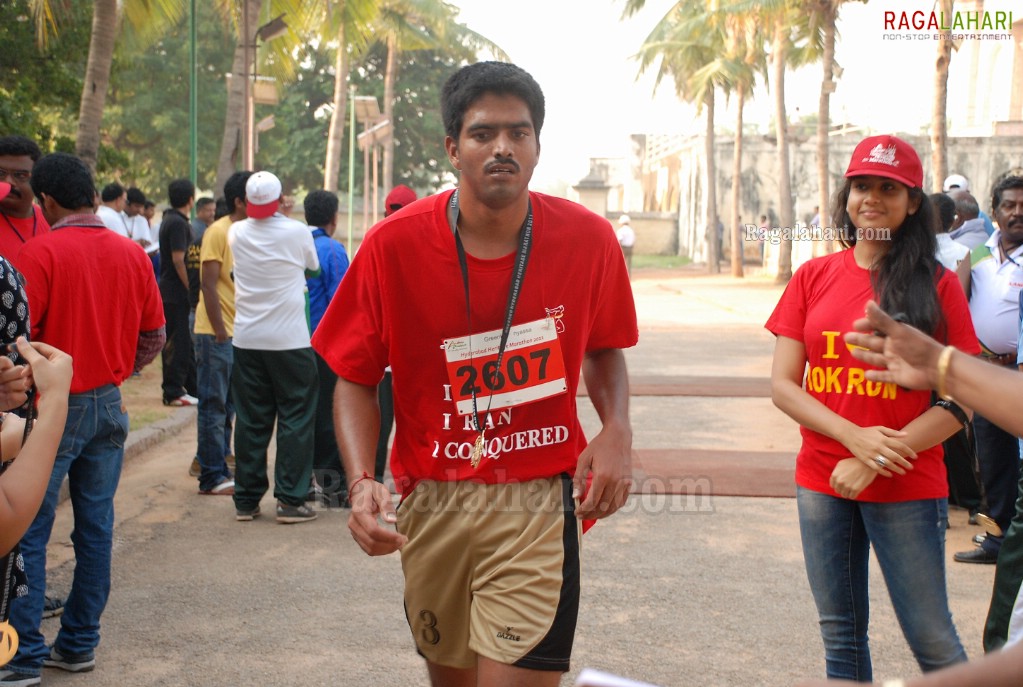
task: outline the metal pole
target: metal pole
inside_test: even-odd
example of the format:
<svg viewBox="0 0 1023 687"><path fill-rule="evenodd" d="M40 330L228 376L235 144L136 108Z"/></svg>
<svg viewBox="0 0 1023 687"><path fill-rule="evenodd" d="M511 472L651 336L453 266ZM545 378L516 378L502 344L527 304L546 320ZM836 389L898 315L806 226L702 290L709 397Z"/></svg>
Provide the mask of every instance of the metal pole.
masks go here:
<svg viewBox="0 0 1023 687"><path fill-rule="evenodd" d="M348 102L350 108L349 143L348 191L348 242L347 249L350 256L354 256L353 245L353 223L354 175L355 124L355 86L350 86ZM344 49L342 46L337 49Z"/></svg>
<svg viewBox="0 0 1023 687"><path fill-rule="evenodd" d="M373 144L373 173L372 196L372 223L375 225L378 219L378 195L379 177L378 173L379 155L379 145Z"/></svg>
<svg viewBox="0 0 1023 687"><path fill-rule="evenodd" d="M369 226L370 187L370 150L371 144L367 138L364 150L364 175L363 222L362 230L364 235ZM364 133L369 127L368 119L364 124Z"/></svg>
<svg viewBox="0 0 1023 687"><path fill-rule="evenodd" d="M190 133L190 178L194 186L198 186L197 135L197 32L196 0L191 0L190 7L190 68L189 72L190 80L189 125Z"/></svg>
<svg viewBox="0 0 1023 687"><path fill-rule="evenodd" d="M244 45L244 60L245 64L243 77L244 83L244 112L241 130L242 156L242 163L243 169L252 170L250 125L251 117L251 85L250 78L252 62L250 52L251 48L248 6L250 0L242 0L242 29Z"/></svg>

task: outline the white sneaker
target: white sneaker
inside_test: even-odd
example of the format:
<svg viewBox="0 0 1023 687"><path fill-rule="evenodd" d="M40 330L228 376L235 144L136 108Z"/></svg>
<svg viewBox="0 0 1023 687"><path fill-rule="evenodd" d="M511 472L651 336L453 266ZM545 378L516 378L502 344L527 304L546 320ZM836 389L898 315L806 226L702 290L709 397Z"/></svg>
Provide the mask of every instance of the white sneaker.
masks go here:
<svg viewBox="0 0 1023 687"><path fill-rule="evenodd" d="M168 400L164 400L163 402L165 406L174 406L178 407L189 406L194 406L198 404L198 400L197 398L186 393L176 399Z"/></svg>

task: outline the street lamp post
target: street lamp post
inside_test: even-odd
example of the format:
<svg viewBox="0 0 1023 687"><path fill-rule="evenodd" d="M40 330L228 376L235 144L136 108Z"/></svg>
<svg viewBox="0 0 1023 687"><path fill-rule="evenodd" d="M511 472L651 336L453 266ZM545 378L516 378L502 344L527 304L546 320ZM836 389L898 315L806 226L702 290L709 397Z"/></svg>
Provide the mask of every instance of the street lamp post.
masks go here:
<svg viewBox="0 0 1023 687"><path fill-rule="evenodd" d="M243 169L254 170L256 131L254 112L256 100L255 96L257 73L257 54L258 42L266 43L285 34L289 30L283 14L258 27L254 33L250 33L248 11L243 7L243 18L242 27L245 43L245 55L246 67L244 97L244 112L242 134Z"/></svg>

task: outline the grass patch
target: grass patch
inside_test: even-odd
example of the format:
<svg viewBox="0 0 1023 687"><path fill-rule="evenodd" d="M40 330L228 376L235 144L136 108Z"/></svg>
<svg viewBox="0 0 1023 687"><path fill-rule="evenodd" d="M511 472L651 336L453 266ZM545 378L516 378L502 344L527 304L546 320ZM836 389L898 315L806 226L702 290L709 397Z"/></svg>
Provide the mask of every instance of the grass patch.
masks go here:
<svg viewBox="0 0 1023 687"><path fill-rule="evenodd" d="M691 260L687 256L667 255L640 255L634 254L632 257L632 269L639 269L653 268L658 269L670 269L684 266L690 264Z"/></svg>

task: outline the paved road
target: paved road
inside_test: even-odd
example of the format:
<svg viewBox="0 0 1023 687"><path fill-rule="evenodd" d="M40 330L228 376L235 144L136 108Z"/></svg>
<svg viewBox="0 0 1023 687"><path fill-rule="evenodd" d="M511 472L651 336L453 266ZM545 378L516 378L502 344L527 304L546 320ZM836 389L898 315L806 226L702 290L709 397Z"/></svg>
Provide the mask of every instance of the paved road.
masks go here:
<svg viewBox="0 0 1023 687"><path fill-rule="evenodd" d="M146 449L127 463L118 496L113 588L94 674L75 676L46 671L44 685L360 685L399 686L426 684L425 672L412 647L401 604L401 575L398 557L370 559L359 551L346 531L346 512L322 510L317 522L284 527L267 518L250 523L235 523L230 499L195 495L195 482L185 474L195 446L194 422L186 409L181 433ZM584 538L584 592L573 670L562 682L567 686L582 667L592 667L663 685L784 685L823 673L823 653L802 565L793 499L718 495L713 479L710 492L665 494L652 487L633 497L624 512L598 525ZM641 344L628 353L631 372L656 387L660 375L674 378L671 394L637 396L632 400L637 455L669 450L680 462L667 472L700 486L692 465L714 468L714 460L732 461L718 475L756 468L733 461L744 453L792 454L799 441L795 427L757 389L768 374L772 340L761 326L781 290L765 281L666 276L635 281L641 324ZM976 656L994 570L951 563L951 552L967 547L975 529L957 511L949 535L948 554L953 612L969 652ZM876 566L873 579L872 636L877 677L913 675L918 670L900 634ZM70 510L62 506L51 547L51 586L58 591L70 582ZM596 420L582 399L584 422L591 428ZM45 630L52 637L57 621L46 621Z"/></svg>

